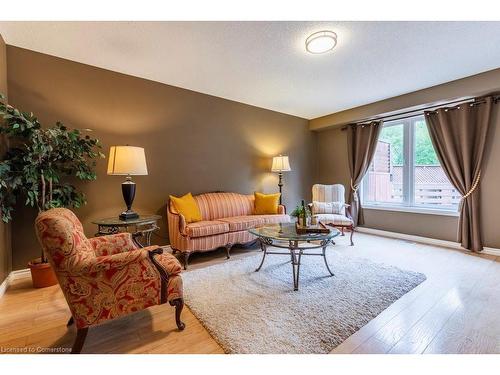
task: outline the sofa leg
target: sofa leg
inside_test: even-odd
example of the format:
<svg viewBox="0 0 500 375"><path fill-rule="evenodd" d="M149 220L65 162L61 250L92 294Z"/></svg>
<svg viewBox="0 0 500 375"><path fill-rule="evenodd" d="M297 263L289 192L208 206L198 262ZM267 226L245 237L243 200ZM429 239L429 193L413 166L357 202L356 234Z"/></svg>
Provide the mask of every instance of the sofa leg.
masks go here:
<svg viewBox="0 0 500 375"><path fill-rule="evenodd" d="M179 330L181 331L185 329L185 325L181 320L181 313L183 309L184 303L182 298L178 298L180 299L176 299L169 302L171 306L175 306L175 314L176 324Z"/></svg>
<svg viewBox="0 0 500 375"><path fill-rule="evenodd" d="M183 255L183 260L184 270L188 270L187 269L189 258L191 254L190 252L184 252Z"/></svg>
<svg viewBox="0 0 500 375"><path fill-rule="evenodd" d="M73 345L71 352L71 354L79 354L81 351L83 347L88 331L88 327L80 329L77 330L77 336Z"/></svg>
<svg viewBox="0 0 500 375"><path fill-rule="evenodd" d="M230 259L230 251L232 247L232 244L228 244L225 246L227 259Z"/></svg>
<svg viewBox="0 0 500 375"><path fill-rule="evenodd" d="M352 246L354 245L353 240L354 227L351 224L350 231L351 231L350 236L350 245Z"/></svg>

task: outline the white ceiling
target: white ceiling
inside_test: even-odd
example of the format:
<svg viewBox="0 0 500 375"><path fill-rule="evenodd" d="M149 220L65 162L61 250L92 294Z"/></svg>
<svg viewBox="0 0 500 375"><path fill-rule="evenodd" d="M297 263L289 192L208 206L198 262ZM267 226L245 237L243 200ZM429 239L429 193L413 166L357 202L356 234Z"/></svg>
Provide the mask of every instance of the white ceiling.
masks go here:
<svg viewBox="0 0 500 375"><path fill-rule="evenodd" d="M144 78L310 119L500 67L500 22L57 22L0 22L0 32L8 44L135 76ZM338 43L333 52L322 55L312 55L305 52L304 41L309 34L324 29L334 30L338 35Z"/></svg>

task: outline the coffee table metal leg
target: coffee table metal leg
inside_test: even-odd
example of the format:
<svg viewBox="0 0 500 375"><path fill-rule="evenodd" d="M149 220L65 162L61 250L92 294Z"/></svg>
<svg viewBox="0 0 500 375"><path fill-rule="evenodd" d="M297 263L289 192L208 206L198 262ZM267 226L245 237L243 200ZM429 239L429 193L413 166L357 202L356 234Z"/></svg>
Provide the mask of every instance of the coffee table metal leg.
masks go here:
<svg viewBox="0 0 500 375"><path fill-rule="evenodd" d="M298 276L296 268L295 262L292 262L293 278L294 287L294 291L297 291L298 289Z"/></svg>
<svg viewBox="0 0 500 375"><path fill-rule="evenodd" d="M301 262L302 250L299 250L299 253L297 258L296 256L297 262L296 280L294 291L298 291L299 285L300 268Z"/></svg>
<svg viewBox="0 0 500 375"><path fill-rule="evenodd" d="M290 241L290 251L292 259L293 280L294 284L294 291L298 291L299 285L300 268L300 264L302 252L299 247L298 245L298 241ZM298 256L296 252L296 251L298 251Z"/></svg>
<svg viewBox="0 0 500 375"><path fill-rule="evenodd" d="M264 262L267 252L267 246L262 239L259 238L260 245L263 252L263 256L260 264L256 270L254 271L257 272L261 269L262 265L263 267Z"/></svg>
<svg viewBox="0 0 500 375"><path fill-rule="evenodd" d="M292 266L293 276L294 291L298 291L299 287L300 272L300 268L302 255L311 255L322 256L330 276L335 276L329 266L326 256L326 250L329 243L334 241L328 240L321 241L319 245L314 247L300 247L298 240L288 240L288 246L284 245L275 244L271 239L258 237L263 255L263 256L259 265L255 271L256 272L260 271L264 263L267 254L289 255L285 252L274 252L272 251L268 252L268 246L275 246L284 249L288 248ZM322 254L317 253L311 254L304 253L304 250L316 249L318 248L322 248Z"/></svg>
<svg viewBox="0 0 500 375"><path fill-rule="evenodd" d="M326 254L326 250L328 243L326 243L322 248L322 256L323 256L326 267L331 276L334 276L334 274L331 270L327 262Z"/></svg>

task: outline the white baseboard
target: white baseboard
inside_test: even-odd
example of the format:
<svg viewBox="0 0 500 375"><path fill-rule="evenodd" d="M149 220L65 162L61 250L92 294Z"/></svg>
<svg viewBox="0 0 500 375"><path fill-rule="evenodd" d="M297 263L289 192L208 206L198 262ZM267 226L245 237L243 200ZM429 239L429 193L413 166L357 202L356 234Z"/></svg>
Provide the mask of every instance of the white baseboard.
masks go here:
<svg viewBox="0 0 500 375"><path fill-rule="evenodd" d="M356 230L358 232L399 239L432 245L467 251L469 251L464 248L457 242L442 240L419 236L387 231L364 227L357 227ZM497 256L500 256L500 249L488 247L484 247L483 251L480 253Z"/></svg>
<svg viewBox="0 0 500 375"><path fill-rule="evenodd" d="M12 271L10 274L11 278L11 281L30 276L30 269L28 268L24 269Z"/></svg>
<svg viewBox="0 0 500 375"><path fill-rule="evenodd" d="M0 298L2 298L5 293L10 285L14 280L16 280L27 277L30 277L30 271L27 267L26 269L17 270L15 271L11 271L4 281L0 284Z"/></svg>
<svg viewBox="0 0 500 375"><path fill-rule="evenodd" d="M2 298L6 291L9 285L10 280L10 273L0 285L0 298Z"/></svg>

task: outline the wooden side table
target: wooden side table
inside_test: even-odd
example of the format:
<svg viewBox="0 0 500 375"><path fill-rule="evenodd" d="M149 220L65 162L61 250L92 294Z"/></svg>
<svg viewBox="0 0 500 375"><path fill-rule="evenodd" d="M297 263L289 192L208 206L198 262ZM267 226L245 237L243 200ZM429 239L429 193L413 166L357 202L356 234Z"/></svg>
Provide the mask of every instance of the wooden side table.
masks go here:
<svg viewBox="0 0 500 375"><path fill-rule="evenodd" d="M138 218L126 220L122 220L117 217L100 219L92 222L94 224L98 226L98 231L94 236L100 236L119 233L120 232L129 232L133 234L141 233L141 236L138 240L142 246L150 246L152 233L159 228L157 223L162 217L158 215L140 215Z"/></svg>

